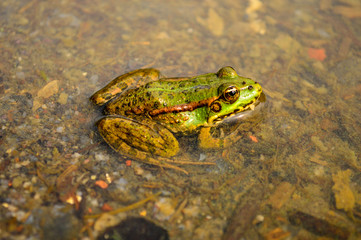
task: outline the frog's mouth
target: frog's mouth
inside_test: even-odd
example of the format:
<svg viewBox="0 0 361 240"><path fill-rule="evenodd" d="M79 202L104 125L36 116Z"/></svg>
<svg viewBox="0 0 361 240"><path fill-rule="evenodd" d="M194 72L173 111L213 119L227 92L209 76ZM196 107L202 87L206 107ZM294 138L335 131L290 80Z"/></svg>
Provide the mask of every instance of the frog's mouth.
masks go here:
<svg viewBox="0 0 361 240"><path fill-rule="evenodd" d="M214 125L216 125L222 122L227 121L232 121L251 116L253 111L257 108L259 108L258 105L262 104L266 101L266 97L264 93L262 92L258 98L244 105L230 113L220 116L215 116L214 115L215 119L210 119L210 123Z"/></svg>

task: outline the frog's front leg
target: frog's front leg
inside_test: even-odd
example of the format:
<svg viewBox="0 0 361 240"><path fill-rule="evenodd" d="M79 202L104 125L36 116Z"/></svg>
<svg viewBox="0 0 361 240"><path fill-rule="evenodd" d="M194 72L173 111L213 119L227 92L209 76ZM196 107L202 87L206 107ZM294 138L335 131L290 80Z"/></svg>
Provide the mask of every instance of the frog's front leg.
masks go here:
<svg viewBox="0 0 361 240"><path fill-rule="evenodd" d="M117 77L104 87L92 95L90 99L95 105L102 105L108 102L119 94L124 91L128 88L136 87L136 86L144 84L151 81L157 80L163 77L159 70L151 68L147 69L141 69L135 70Z"/></svg>
<svg viewBox="0 0 361 240"><path fill-rule="evenodd" d="M110 146L115 150L127 156L148 164L156 165L161 167L170 168L186 173L188 172L183 169L173 165L171 163L182 163L168 159L168 158L177 154L179 150L179 145L178 141L170 131L157 123L151 121L139 122L135 120L126 118L119 116L108 116L99 120L97 123L98 128L101 135Z"/></svg>
<svg viewBox="0 0 361 240"><path fill-rule="evenodd" d="M224 137L217 138L213 137L210 131L211 131L212 127L205 127L201 128L200 133L198 137L199 147L203 149L210 149L225 148L229 147L241 138L241 136L237 134L238 132L239 131L234 131L230 134Z"/></svg>

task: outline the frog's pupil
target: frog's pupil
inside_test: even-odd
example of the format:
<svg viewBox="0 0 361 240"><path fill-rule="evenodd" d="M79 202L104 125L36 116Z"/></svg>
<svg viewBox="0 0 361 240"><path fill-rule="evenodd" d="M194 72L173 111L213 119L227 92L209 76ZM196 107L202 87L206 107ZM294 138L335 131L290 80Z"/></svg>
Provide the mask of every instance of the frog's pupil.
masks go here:
<svg viewBox="0 0 361 240"><path fill-rule="evenodd" d="M229 91L229 94L233 97L235 94L236 96L236 91L237 90L233 89Z"/></svg>
<svg viewBox="0 0 361 240"><path fill-rule="evenodd" d="M249 87L248 85L248 90L252 90L253 88L253 86L251 84Z"/></svg>

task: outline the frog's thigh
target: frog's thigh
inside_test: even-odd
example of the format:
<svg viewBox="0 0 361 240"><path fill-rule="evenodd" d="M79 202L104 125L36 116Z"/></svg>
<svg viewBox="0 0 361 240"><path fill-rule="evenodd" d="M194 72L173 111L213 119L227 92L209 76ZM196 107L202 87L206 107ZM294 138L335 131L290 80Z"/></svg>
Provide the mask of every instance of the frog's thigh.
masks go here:
<svg viewBox="0 0 361 240"><path fill-rule="evenodd" d="M201 128L200 133L198 137L199 143L199 147L203 149L208 149L225 148L230 146L241 138L241 136L237 135L237 131L232 132L232 133L225 137L221 138L216 138L212 136L210 131L212 127L205 127Z"/></svg>
<svg viewBox="0 0 361 240"><path fill-rule="evenodd" d="M135 70L125 74L121 75L114 79L108 84L103 88L98 91L92 95L90 99L94 104L98 105L102 105L109 101L125 90L129 87L136 87L151 81L157 80L163 76L161 74L159 70L151 68L147 69L141 69Z"/></svg>
<svg viewBox="0 0 361 240"><path fill-rule="evenodd" d="M98 121L97 125L98 125L99 132L105 140L114 150L132 156L141 160L148 158L150 154L165 157L170 157L175 155L179 150L179 145L177 140L171 132L159 124L149 121L141 123L134 120L120 117L105 117Z"/></svg>

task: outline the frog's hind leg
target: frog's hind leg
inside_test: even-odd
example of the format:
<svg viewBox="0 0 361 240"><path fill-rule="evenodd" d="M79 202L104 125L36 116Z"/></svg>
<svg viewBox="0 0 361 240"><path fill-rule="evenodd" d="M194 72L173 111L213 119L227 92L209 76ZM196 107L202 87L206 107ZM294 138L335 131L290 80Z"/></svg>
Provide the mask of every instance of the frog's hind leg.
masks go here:
<svg viewBox="0 0 361 240"><path fill-rule="evenodd" d="M153 122L149 121L143 123L130 119L119 116L109 116L99 120L97 124L99 132L106 142L116 151L142 162L166 168L171 168L186 173L188 172L181 168L171 164L172 160L166 159L173 156L179 151L179 145L177 140L170 131L160 125Z"/></svg>
<svg viewBox="0 0 361 240"><path fill-rule="evenodd" d="M129 88L133 88L151 81L157 80L163 77L159 70L151 68L146 69L141 69L135 70L125 74L119 76L113 80L103 88L98 91L91 96L90 100L96 105L102 105L108 102L122 92Z"/></svg>

